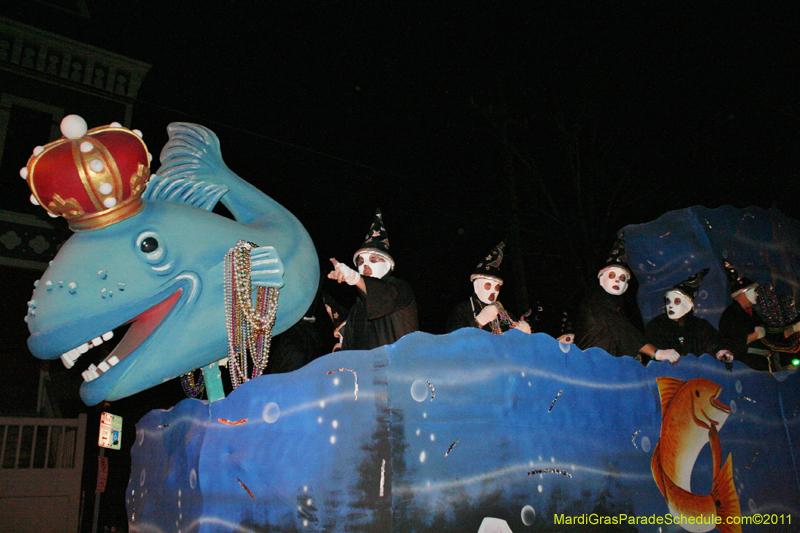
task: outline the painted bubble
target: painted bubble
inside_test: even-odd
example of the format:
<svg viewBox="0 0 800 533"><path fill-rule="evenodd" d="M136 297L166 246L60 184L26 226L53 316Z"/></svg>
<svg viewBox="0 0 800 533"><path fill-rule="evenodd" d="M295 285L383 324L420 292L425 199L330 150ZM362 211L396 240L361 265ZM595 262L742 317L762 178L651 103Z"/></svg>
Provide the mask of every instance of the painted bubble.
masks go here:
<svg viewBox="0 0 800 533"><path fill-rule="evenodd" d="M748 501L748 507L751 513L756 513L757 509L758 509L755 502L751 497Z"/></svg>
<svg viewBox="0 0 800 533"><path fill-rule="evenodd" d="M262 412L262 417L264 421L271 424L277 421L280 416L280 409L278 405L274 402L268 402L265 406Z"/></svg>
<svg viewBox="0 0 800 533"><path fill-rule="evenodd" d="M529 526L533 525L534 521L535 521L536 515L535 511L533 507L529 505L525 505L521 511L521 519L524 525Z"/></svg>
<svg viewBox="0 0 800 533"><path fill-rule="evenodd" d="M731 400L729 403L729 406L731 410L731 414L735 414L736 413L738 409L735 400Z"/></svg>
<svg viewBox="0 0 800 533"><path fill-rule="evenodd" d="M139 483L140 481L140 486L143 486L145 482L146 478L146 470L144 469L143 468L140 474L140 478Z"/></svg>
<svg viewBox="0 0 800 533"><path fill-rule="evenodd" d="M195 469L192 469L190 473L190 481L189 479L190 484L190 488L195 489L197 486L197 473Z"/></svg>
<svg viewBox="0 0 800 533"><path fill-rule="evenodd" d="M742 383L740 380L737 380L735 384L735 388L737 393L742 393L743 388Z"/></svg>
<svg viewBox="0 0 800 533"><path fill-rule="evenodd" d="M427 398L429 389L426 382L422 380L417 380L412 383L410 391L413 399L418 402L424 402Z"/></svg>
<svg viewBox="0 0 800 533"><path fill-rule="evenodd" d="M641 440L641 446L642 450L646 453L649 453L651 449L651 442L649 438L650 437L644 436Z"/></svg>

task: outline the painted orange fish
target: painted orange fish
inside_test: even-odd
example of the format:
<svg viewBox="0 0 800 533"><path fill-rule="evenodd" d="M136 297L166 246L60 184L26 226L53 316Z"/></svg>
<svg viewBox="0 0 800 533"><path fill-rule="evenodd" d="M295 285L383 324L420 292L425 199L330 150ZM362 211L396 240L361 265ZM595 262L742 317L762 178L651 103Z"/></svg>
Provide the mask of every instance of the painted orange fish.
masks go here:
<svg viewBox="0 0 800 533"><path fill-rule="evenodd" d="M730 408L717 400L722 390L719 385L709 380L699 378L686 381L670 377L659 377L657 381L661 399L662 419L660 438L654 450L651 462L652 473L672 515L681 519L681 526L688 531L699 533L710 531L716 528L722 533L741 533L741 526L726 523L728 517L742 515L733 479L731 454L721 467L721 447L718 432L730 414ZM694 494L691 490L691 475L698 457L706 442L710 445L713 463L713 482L711 494L705 495ZM717 517L721 518L721 523L717 524Z"/></svg>

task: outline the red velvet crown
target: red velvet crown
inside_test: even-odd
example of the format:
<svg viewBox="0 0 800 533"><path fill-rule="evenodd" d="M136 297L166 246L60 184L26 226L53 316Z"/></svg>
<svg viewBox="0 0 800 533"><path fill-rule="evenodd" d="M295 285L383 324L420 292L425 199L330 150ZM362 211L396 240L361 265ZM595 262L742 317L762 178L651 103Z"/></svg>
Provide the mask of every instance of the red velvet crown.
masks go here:
<svg viewBox="0 0 800 533"><path fill-rule="evenodd" d="M126 219L140 212L145 207L141 196L150 177L148 149L138 134L116 123L87 131L85 120L75 115L71 115L62 119L61 130L64 135L61 139L35 149L25 168L21 171L33 193L31 201L43 206L52 216L63 216L74 231L99 229Z"/></svg>

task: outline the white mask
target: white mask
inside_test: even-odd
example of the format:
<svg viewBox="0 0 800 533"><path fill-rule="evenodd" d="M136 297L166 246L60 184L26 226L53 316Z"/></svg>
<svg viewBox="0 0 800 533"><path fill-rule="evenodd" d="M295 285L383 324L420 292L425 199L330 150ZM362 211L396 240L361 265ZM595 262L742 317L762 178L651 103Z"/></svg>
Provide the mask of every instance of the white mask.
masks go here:
<svg viewBox="0 0 800 533"><path fill-rule="evenodd" d="M622 295L627 290L630 274L624 269L617 267L611 267L606 270L600 275L599 280L600 284L606 292L612 295Z"/></svg>
<svg viewBox="0 0 800 533"><path fill-rule="evenodd" d="M668 317L673 320L678 320L687 314L693 308L693 304L692 300L682 293L674 290L666 291L665 299L666 305L666 310Z"/></svg>
<svg viewBox="0 0 800 533"><path fill-rule="evenodd" d="M358 270L361 275L380 279L387 275L391 269L391 263L379 254L375 253L365 253L359 254L357 261L358 263Z"/></svg>
<svg viewBox="0 0 800 533"><path fill-rule="evenodd" d="M485 304L489 304L497 302L501 283L496 280L485 278L476 278L473 282L474 293L477 295L479 300Z"/></svg>
<svg viewBox="0 0 800 533"><path fill-rule="evenodd" d="M572 333L568 333L563 335L562 335L557 339L560 343L565 344L573 344L574 342L574 334Z"/></svg>
<svg viewBox="0 0 800 533"><path fill-rule="evenodd" d="M756 305L757 303L757 286L753 286L752 288L745 289L744 293L751 305Z"/></svg>

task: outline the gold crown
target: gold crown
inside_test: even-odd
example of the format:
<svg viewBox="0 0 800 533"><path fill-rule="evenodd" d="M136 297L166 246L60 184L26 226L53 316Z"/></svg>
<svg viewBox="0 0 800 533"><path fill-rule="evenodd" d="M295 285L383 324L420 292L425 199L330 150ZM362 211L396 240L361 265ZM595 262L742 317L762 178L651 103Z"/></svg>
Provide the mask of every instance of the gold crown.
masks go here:
<svg viewBox="0 0 800 533"><path fill-rule="evenodd" d="M116 123L87 131L86 121L76 115L69 115L61 121L62 138L46 145L35 149L26 166L20 173L26 180L32 192L31 202L43 206L52 217L63 216L74 231L100 229L124 220L140 212L145 207L141 196L150 177L148 150L137 130L132 131Z"/></svg>

